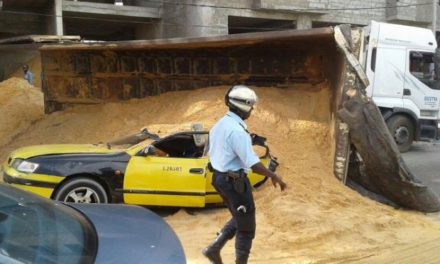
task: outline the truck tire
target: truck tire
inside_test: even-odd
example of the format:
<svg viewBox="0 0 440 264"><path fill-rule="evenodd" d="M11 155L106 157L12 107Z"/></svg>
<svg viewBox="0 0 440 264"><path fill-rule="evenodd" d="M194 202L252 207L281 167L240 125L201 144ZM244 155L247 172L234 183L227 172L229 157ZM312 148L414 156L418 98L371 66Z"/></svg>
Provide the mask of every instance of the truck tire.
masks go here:
<svg viewBox="0 0 440 264"><path fill-rule="evenodd" d="M415 132L415 128L413 123L408 117L401 115L395 115L388 119L386 123L389 130L397 145L400 152L403 153L409 150L414 139Z"/></svg>
<svg viewBox="0 0 440 264"><path fill-rule="evenodd" d="M75 178L64 183L59 187L54 196L54 200L66 202L79 203L108 203L108 196L105 190L101 184L92 179L86 178L80 177L82 178Z"/></svg>

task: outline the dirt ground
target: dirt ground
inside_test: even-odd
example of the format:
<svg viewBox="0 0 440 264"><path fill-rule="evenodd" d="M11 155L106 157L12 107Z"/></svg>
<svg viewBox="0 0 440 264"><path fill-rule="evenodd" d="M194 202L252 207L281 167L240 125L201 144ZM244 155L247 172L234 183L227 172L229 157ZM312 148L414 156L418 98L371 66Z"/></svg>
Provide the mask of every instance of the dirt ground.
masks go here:
<svg viewBox="0 0 440 264"><path fill-rule="evenodd" d="M252 116L248 121L249 130L267 138L273 154L279 158L280 165L278 172L288 184L288 189L284 192L274 189L269 182L254 192L257 210L257 231L249 263L440 263L440 254L436 248L440 245L440 221L417 212L395 209L375 202L342 185L333 175L333 159L330 128L332 115L329 111L329 91L325 86L319 87L300 86L295 88L255 88L260 100ZM202 123L207 130L227 111L223 103L224 93L228 87L214 87L192 91L172 92L158 96L118 103L76 107L44 116L40 114L29 117L27 112L41 113L25 105L8 103L15 95L0 97L0 161L4 160L9 152L21 146L54 143L94 143L106 141L138 131L142 127L147 127L152 132L162 135L189 128L192 123ZM203 209L181 210L165 219L174 229L181 240L189 263L208 263L200 252L214 238L216 233L229 218L226 208ZM233 243L229 242L222 253L225 263L234 263ZM14 128L2 121L6 118L24 120L25 125ZM36 102L42 108L42 95L29 92L27 101ZM9 113L18 107L24 112L13 117ZM11 81L13 89L20 90L19 79ZM0 84L0 96L9 84L9 80ZM408 252L408 258L401 252Z"/></svg>

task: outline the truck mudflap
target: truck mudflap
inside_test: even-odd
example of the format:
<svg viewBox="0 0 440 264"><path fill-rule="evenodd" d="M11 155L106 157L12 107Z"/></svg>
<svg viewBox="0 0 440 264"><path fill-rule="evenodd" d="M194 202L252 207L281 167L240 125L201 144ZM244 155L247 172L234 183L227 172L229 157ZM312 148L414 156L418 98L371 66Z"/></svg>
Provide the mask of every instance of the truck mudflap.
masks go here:
<svg viewBox="0 0 440 264"><path fill-rule="evenodd" d="M350 97L342 104L342 108L337 113L340 118L348 125L351 142L362 159L362 169L358 171L361 177L352 177L350 178L372 192L376 193L385 197L397 204L404 207L424 212L436 212L440 210L440 199L429 187L421 183L409 169L402 158L395 142L390 134L385 122L379 109L373 101L365 96L365 89L368 83L364 79L365 74L362 69L358 67L357 60L350 55L347 60L352 67L347 71L347 75L355 73L360 80L346 87L346 94ZM336 28L335 33L338 45L347 54L353 53L351 48L344 39L352 37L344 34ZM348 171L348 177L354 172Z"/></svg>

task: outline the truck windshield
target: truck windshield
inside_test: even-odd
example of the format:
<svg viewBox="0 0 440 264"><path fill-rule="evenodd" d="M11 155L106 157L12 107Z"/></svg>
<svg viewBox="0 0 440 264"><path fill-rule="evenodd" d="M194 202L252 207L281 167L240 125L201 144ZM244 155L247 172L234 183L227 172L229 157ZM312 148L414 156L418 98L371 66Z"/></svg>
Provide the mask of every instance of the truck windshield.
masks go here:
<svg viewBox="0 0 440 264"><path fill-rule="evenodd" d="M411 51L410 54L410 73L422 82L429 87L433 89L440 90L440 77L438 73L436 73L435 68L434 57L434 53L423 52Z"/></svg>

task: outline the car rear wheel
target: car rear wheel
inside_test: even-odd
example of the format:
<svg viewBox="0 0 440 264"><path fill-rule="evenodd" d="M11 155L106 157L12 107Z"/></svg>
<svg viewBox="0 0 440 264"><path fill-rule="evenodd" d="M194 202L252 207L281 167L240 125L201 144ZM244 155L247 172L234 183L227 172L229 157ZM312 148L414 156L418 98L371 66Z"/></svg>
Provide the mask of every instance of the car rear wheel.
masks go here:
<svg viewBox="0 0 440 264"><path fill-rule="evenodd" d="M85 178L76 178L71 180L64 183L57 191L54 197L54 201L55 200L66 202L77 203L108 203L108 196L105 190L102 185L95 181L91 179Z"/></svg>

